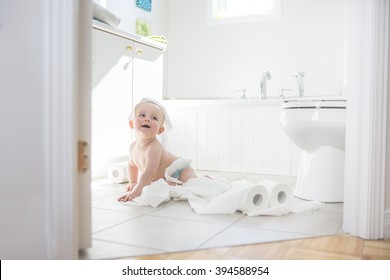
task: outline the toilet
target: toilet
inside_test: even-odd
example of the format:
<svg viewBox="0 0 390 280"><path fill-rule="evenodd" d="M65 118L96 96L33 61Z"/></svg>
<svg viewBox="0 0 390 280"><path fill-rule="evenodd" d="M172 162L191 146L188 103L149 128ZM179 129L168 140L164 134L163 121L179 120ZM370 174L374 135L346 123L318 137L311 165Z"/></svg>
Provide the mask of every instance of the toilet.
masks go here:
<svg viewBox="0 0 390 280"><path fill-rule="evenodd" d="M343 202L344 186L344 165L345 141L346 98L343 96L319 96L317 97L305 97L282 99L282 110L279 122L282 129L291 140L302 150L302 154L297 176L297 181L294 193L295 196L306 200L325 202Z"/></svg>

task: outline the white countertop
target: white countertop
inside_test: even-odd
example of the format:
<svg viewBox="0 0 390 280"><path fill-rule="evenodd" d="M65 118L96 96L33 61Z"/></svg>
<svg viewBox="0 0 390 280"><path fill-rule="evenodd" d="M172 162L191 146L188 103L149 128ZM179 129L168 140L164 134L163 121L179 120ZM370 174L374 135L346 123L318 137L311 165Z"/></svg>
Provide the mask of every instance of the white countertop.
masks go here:
<svg viewBox="0 0 390 280"><path fill-rule="evenodd" d="M163 101L166 104L175 104L183 106L190 106L194 105L196 106L200 106L231 105L257 105L276 106L280 106L282 102L280 98L272 97L266 99L250 98L246 99L232 98L231 99L227 98L164 98Z"/></svg>
<svg viewBox="0 0 390 280"><path fill-rule="evenodd" d="M93 20L92 25L93 28L101 30L110 33L114 34L118 36L138 42L148 46L156 48L162 51L166 51L167 45L148 38L146 37L123 31L104 23L96 20Z"/></svg>

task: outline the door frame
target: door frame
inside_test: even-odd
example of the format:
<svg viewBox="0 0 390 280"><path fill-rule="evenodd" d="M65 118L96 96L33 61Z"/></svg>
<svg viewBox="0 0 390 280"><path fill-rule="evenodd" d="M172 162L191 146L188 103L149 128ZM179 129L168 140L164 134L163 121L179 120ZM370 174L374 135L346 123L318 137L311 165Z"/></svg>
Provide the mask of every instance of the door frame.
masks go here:
<svg viewBox="0 0 390 280"><path fill-rule="evenodd" d="M82 140L90 143L91 69L91 42L92 2L87 0L45 0L44 4L45 14L45 79L45 147L46 151L45 164L46 173L45 184L47 252L48 259L78 259L78 249L91 246L91 230L90 177L89 171L81 174L77 171L78 161L78 141Z"/></svg>
<svg viewBox="0 0 390 280"><path fill-rule="evenodd" d="M390 171L389 140L387 136L390 124L389 119L389 44L390 30L389 25L390 9L389 0L354 0L348 2L348 58L347 77L348 97L346 136L345 183L344 198L344 218L343 229L348 233L367 239L378 239L390 237L390 209L386 209L386 195L389 196L390 190L389 177L385 177Z"/></svg>

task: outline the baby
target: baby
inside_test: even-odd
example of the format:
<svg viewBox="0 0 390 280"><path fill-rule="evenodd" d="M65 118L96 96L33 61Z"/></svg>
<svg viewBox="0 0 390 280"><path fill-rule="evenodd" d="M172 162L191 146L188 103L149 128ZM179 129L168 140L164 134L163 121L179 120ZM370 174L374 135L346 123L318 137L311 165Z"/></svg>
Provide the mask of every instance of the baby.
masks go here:
<svg viewBox="0 0 390 280"><path fill-rule="evenodd" d="M129 183L127 188L128 192L119 197L117 201L129 201L141 195L143 188L153 182L162 178L166 180L169 184L181 184L192 178L197 177L194 171L190 165L191 161L176 156L166 150L156 137L165 131L170 129L171 125L169 117L164 107L155 100L148 98L143 98L135 107L133 112L129 119L129 124L131 128L135 130L135 134L136 140L130 146L130 154L128 164Z"/></svg>

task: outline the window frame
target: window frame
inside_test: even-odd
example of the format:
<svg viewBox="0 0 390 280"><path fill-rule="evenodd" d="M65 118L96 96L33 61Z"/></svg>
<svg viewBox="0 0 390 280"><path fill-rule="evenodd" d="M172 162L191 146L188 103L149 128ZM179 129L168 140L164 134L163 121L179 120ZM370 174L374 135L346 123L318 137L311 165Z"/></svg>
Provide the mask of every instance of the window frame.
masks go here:
<svg viewBox="0 0 390 280"><path fill-rule="evenodd" d="M218 1L227 1L225 0L207 0L207 25L211 26L216 25L238 24L239 23L255 22L275 20L281 19L282 13L281 4L282 0L272 0L275 8L269 12L264 13L255 15L241 16L225 18L214 18L214 11L216 7Z"/></svg>

